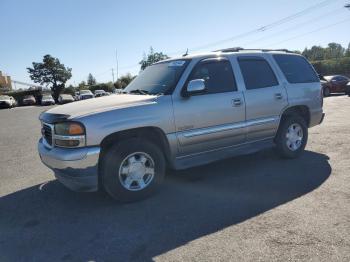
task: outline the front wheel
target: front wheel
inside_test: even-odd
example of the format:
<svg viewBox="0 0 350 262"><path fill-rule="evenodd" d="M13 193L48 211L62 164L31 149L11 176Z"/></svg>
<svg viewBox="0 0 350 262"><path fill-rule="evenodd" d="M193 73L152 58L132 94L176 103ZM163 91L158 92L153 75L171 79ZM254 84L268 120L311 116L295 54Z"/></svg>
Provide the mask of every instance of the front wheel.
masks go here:
<svg viewBox="0 0 350 262"><path fill-rule="evenodd" d="M281 121L281 122L275 141L278 153L285 158L295 158L299 156L304 150L307 142L308 136L308 129L306 123L304 119L298 116L291 116Z"/></svg>
<svg viewBox="0 0 350 262"><path fill-rule="evenodd" d="M165 160L162 151L154 144L148 141L135 138L133 138L115 144L112 148L107 151L102 161L102 179L103 185L109 195L115 199L122 202L131 202L141 200L153 194L159 187L163 180L165 173Z"/></svg>

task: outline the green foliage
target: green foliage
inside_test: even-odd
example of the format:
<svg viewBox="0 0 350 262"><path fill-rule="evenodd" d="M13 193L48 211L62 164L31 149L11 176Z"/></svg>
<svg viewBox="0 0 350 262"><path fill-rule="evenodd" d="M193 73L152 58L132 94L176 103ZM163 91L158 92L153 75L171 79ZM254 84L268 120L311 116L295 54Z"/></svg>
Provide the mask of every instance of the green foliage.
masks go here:
<svg viewBox="0 0 350 262"><path fill-rule="evenodd" d="M114 84L114 87L117 89L123 89L137 76L133 76L129 73L125 75L120 77Z"/></svg>
<svg viewBox="0 0 350 262"><path fill-rule="evenodd" d="M337 43L329 43L327 47L325 48L324 48L320 46L313 46L309 49L307 48L306 47L302 53L306 58L312 61L324 60L333 59L338 59L343 57L347 55L347 50L339 44Z"/></svg>
<svg viewBox="0 0 350 262"><path fill-rule="evenodd" d="M322 75L331 75L338 74L345 75L350 77L350 42L347 49L346 49L339 44L335 43L329 43L327 47L324 48L320 46L312 46L310 49L306 48L302 53L313 65L318 73Z"/></svg>
<svg viewBox="0 0 350 262"><path fill-rule="evenodd" d="M78 86L78 90L83 90L88 89L88 87L85 81L81 81L83 82L80 82Z"/></svg>
<svg viewBox="0 0 350 262"><path fill-rule="evenodd" d="M338 59L334 59L315 61L311 61L317 72L322 75L333 75L338 74L345 75L349 77L350 77L350 55L349 57L345 57Z"/></svg>
<svg viewBox="0 0 350 262"><path fill-rule="evenodd" d="M73 96L75 96L75 93L76 89L71 85L68 86L68 87L63 90L64 95L65 94L69 94Z"/></svg>
<svg viewBox="0 0 350 262"><path fill-rule="evenodd" d="M141 66L141 70L143 70L148 66L152 65L152 64L162 60L168 59L169 57L161 52L154 52L153 48L151 47L150 46L150 50L148 54L144 54L143 61L142 59L139 63Z"/></svg>
<svg viewBox="0 0 350 262"><path fill-rule="evenodd" d="M96 84L97 83L96 80L90 72L87 79L87 85L91 86Z"/></svg>
<svg viewBox="0 0 350 262"><path fill-rule="evenodd" d="M55 58L50 55L45 55L43 58L43 62L38 62L40 63L34 62L32 63L33 67L32 68L28 67L27 69L31 79L36 83L39 83L43 85L50 86L53 93L55 99L57 99L59 95L64 88L66 82L72 77L71 68L65 67L64 64L61 64L58 58Z"/></svg>

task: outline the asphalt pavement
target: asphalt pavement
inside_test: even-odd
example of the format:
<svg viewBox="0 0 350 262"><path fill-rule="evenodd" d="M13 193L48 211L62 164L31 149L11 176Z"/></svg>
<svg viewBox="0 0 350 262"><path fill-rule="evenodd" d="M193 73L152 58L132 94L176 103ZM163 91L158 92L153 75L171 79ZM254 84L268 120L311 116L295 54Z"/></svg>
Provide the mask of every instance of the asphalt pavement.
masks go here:
<svg viewBox="0 0 350 262"><path fill-rule="evenodd" d="M168 174L162 189L157 195L141 202L129 204L118 204L103 193L81 193L71 192L54 179L53 173L40 162L36 147L40 134L39 114L50 107L24 107L0 110L0 261L223 261L350 261L350 98L346 96L335 96L325 99L326 118L323 124L309 130L309 142L305 152L299 159L291 160L280 159L272 149L249 155L229 159L205 166Z"/></svg>

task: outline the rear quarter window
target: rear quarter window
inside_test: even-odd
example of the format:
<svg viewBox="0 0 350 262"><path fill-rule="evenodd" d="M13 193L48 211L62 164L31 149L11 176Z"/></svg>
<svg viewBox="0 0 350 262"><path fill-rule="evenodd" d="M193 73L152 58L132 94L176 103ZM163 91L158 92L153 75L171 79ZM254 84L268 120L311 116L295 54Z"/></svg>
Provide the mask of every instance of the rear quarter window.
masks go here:
<svg viewBox="0 0 350 262"><path fill-rule="evenodd" d="M280 54L276 55L272 55L289 83L304 83L319 82L319 79L315 72L313 68L310 64L304 57L296 55L287 55Z"/></svg>

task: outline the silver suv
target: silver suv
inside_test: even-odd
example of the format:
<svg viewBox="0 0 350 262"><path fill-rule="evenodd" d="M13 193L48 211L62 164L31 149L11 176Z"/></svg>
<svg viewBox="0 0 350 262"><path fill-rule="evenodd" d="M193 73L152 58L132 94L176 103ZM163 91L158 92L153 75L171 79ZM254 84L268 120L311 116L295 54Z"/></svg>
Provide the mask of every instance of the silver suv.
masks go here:
<svg viewBox="0 0 350 262"><path fill-rule="evenodd" d="M320 81L313 68L303 56L284 51L226 49L209 53L183 57L158 62L147 68L125 88L124 94L115 95L56 107L41 114L42 136L38 144L39 153L43 163L53 170L58 180L71 189L78 191L95 191L102 187L114 198L120 201L133 201L141 199L149 195L159 187L163 180L166 168L182 169L205 164L235 155L251 153L267 147L275 146L280 155L287 158L295 158L302 153L307 142L308 128L320 124L325 116L322 109L323 101Z"/></svg>

